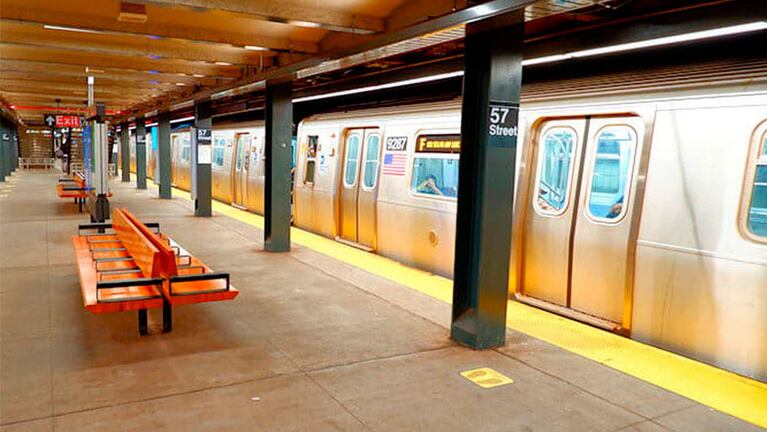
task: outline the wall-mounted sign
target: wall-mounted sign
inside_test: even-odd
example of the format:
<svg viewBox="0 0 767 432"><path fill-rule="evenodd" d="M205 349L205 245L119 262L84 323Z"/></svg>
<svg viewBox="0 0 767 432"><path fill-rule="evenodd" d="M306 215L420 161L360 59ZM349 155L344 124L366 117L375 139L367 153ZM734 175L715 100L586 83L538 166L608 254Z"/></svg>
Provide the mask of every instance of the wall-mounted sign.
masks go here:
<svg viewBox="0 0 767 432"><path fill-rule="evenodd" d="M461 146L461 138L459 134L451 134L449 135L422 135L417 138L416 151L422 153L459 153Z"/></svg>
<svg viewBox="0 0 767 432"><path fill-rule="evenodd" d="M56 116L53 114L44 114L44 123L50 128L51 128L55 127L56 123Z"/></svg>
<svg viewBox="0 0 767 432"><path fill-rule="evenodd" d="M80 117L75 115L56 115L55 120L55 126L58 127L76 127L74 128L80 127Z"/></svg>
<svg viewBox="0 0 767 432"><path fill-rule="evenodd" d="M519 104L507 102L492 101L489 106L488 129L489 140L488 143L491 147L510 147L516 144L516 140L518 136L518 124Z"/></svg>
<svg viewBox="0 0 767 432"><path fill-rule="evenodd" d="M385 149L388 151L405 151L407 147L407 136L390 136L386 138L386 144Z"/></svg>
<svg viewBox="0 0 767 432"><path fill-rule="evenodd" d="M212 164L212 131L209 129L198 128L200 129L196 129L197 139L197 165L206 164Z"/></svg>

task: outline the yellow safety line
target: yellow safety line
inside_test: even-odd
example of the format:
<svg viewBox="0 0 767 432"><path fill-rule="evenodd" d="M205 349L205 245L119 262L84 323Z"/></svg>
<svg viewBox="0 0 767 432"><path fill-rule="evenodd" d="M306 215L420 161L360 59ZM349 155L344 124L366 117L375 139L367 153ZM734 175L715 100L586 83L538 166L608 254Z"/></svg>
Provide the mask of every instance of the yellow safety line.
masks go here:
<svg viewBox="0 0 767 432"><path fill-rule="evenodd" d="M544 311L510 300L507 306L507 327L549 343L708 406L767 429L767 384L751 379L666 351ZM452 303L452 280L409 267L382 256L366 252L297 228L291 228L291 237L293 242L357 267L447 303ZM263 217L214 200L213 208L216 212L263 229ZM190 199L189 193L174 188L174 194Z"/></svg>

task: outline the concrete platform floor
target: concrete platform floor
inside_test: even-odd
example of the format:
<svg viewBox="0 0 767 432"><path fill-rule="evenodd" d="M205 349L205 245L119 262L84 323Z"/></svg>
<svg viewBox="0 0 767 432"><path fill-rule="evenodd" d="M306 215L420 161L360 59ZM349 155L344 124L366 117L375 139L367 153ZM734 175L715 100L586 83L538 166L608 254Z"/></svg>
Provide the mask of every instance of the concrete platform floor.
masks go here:
<svg viewBox="0 0 767 432"><path fill-rule="evenodd" d="M127 207L145 221L160 222L162 229L216 270L228 271L241 294L234 302L182 306L174 309L174 331L159 335L160 315L150 313L151 336L139 337L135 313L92 315L83 309L70 240L78 223L88 222L72 202L55 198L56 173L17 172L0 190L0 431L155 431L159 430L350 431L753 431L759 428L525 335L510 330L505 348L477 353L449 341L449 305L300 246L285 254L262 253L262 231L222 215L205 219L193 217L192 203L180 198L161 202L154 191L136 191L130 184L115 182L113 205ZM514 379L514 384L484 390L460 376L460 371L489 366Z"/></svg>

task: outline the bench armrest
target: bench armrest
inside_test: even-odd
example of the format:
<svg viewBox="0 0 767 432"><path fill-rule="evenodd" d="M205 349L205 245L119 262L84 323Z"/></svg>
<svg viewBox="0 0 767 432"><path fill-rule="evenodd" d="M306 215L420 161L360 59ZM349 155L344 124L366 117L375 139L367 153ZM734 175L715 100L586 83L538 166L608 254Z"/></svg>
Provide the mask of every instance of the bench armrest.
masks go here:
<svg viewBox="0 0 767 432"><path fill-rule="evenodd" d="M124 279L112 281L107 281L97 282L96 287L96 299L98 303L120 302L131 301L137 301L157 298L161 298L162 294L139 297L132 297L129 299L124 299L117 298L109 300L101 300L98 294L99 290L103 290L139 286L161 286L163 279L161 278L139 278L135 279Z"/></svg>
<svg viewBox="0 0 767 432"><path fill-rule="evenodd" d="M228 291L230 287L229 278L229 273L221 272L213 272L209 273L170 276L169 280L169 292L171 296L176 295L191 295L211 292ZM203 281L210 281L212 280L226 280L225 288L214 290L206 290L189 292L177 293L173 293L173 283L183 283Z"/></svg>

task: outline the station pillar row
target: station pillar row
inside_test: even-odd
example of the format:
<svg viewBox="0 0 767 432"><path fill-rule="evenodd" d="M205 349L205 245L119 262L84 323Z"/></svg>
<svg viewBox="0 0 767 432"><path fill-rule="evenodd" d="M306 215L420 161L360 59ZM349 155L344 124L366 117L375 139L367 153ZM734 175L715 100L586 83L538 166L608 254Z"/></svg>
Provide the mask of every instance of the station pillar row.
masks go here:
<svg viewBox="0 0 767 432"><path fill-rule="evenodd" d="M159 179L159 198L164 199L171 199L172 195L171 190L171 165L170 134L171 130L170 123L170 112L160 112L158 122L158 145L159 173L155 173L155 180Z"/></svg>
<svg viewBox="0 0 767 432"><path fill-rule="evenodd" d="M195 103L195 113L194 128L192 132L192 195L195 205L195 216L202 217L212 217L212 174L211 170L212 156L212 105L210 100L204 100Z"/></svg>
<svg viewBox="0 0 767 432"><path fill-rule="evenodd" d="M6 176L11 175L6 166L10 166L9 155L5 149L10 147L10 142L4 138L10 135L3 121L0 125L0 182L4 182Z"/></svg>
<svg viewBox="0 0 767 432"><path fill-rule="evenodd" d="M451 336L455 341L476 349L487 349L504 345L505 339L512 226L518 122L522 69L523 9L466 26L461 131L462 140L460 164Z"/></svg>
<svg viewBox="0 0 767 432"><path fill-rule="evenodd" d="M136 128L135 130L136 136L135 140L136 144L136 154L135 158L136 162L136 189L147 189L147 175L146 164L147 162L146 157L147 153L146 148L146 135L145 118L136 118Z"/></svg>
<svg viewBox="0 0 767 432"><path fill-rule="evenodd" d="M130 154L129 131L129 124L124 122L121 126L121 143L120 147L121 169L121 182L130 182Z"/></svg>
<svg viewBox="0 0 767 432"><path fill-rule="evenodd" d="M291 246L290 230L291 207L290 202L292 150L291 145L293 130L292 82L267 84L266 91L265 122L265 154L266 158L265 175L264 244L266 251L277 252L284 252L289 251Z"/></svg>

